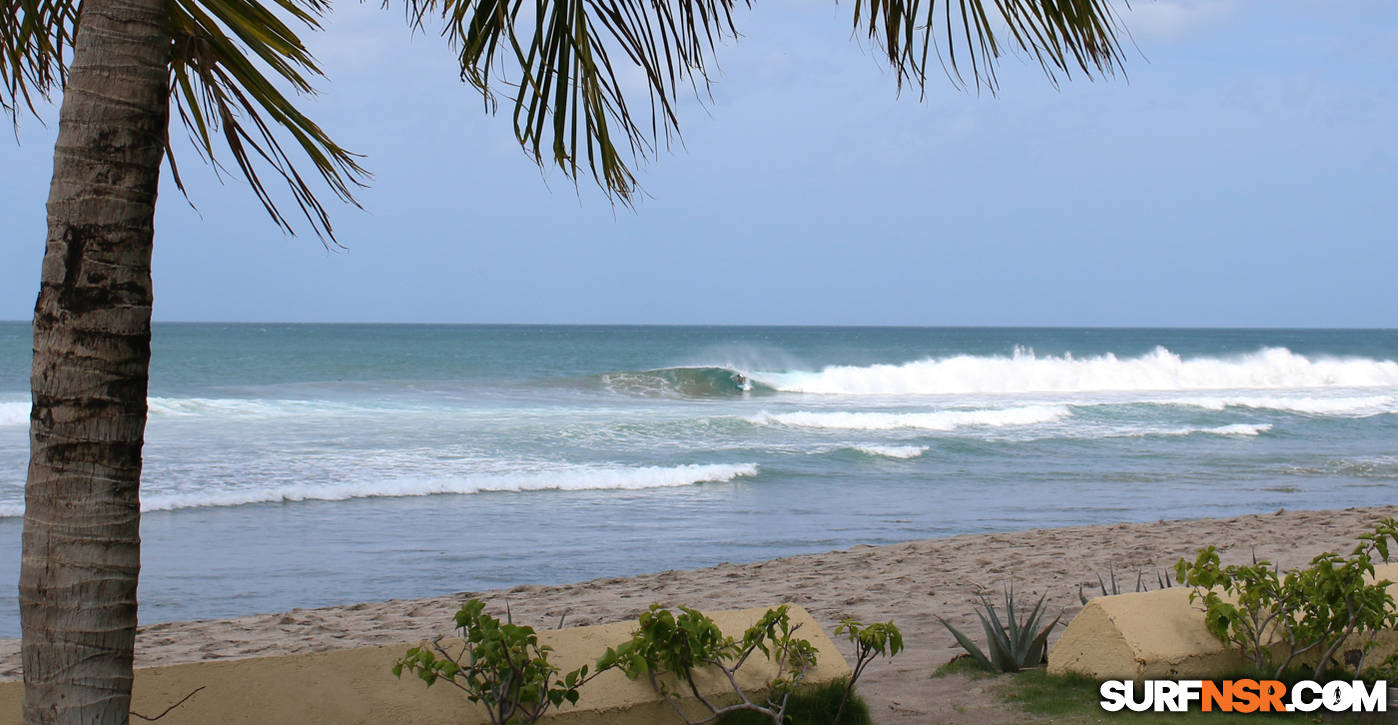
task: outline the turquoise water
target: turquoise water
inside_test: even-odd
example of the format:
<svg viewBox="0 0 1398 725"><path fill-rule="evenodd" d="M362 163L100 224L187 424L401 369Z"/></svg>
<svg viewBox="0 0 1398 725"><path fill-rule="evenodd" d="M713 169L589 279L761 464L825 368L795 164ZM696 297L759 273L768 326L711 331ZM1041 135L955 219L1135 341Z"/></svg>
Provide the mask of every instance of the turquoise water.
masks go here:
<svg viewBox="0 0 1398 725"><path fill-rule="evenodd" d="M156 326L143 496L142 618L147 622L212 617L532 583L554 583L961 533L1062 525L1393 503L1398 465L1398 331L309 325L164 324ZM29 332L26 324L0 323L0 518L0 578L16 581L27 447ZM18 633L14 598L0 598L0 637Z"/></svg>

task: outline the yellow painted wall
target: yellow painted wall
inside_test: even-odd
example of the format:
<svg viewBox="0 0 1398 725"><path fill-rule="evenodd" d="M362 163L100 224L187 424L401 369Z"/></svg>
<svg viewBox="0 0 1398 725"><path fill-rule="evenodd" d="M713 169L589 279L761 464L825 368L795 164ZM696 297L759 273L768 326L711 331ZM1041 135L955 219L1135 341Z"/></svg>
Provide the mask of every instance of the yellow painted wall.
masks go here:
<svg viewBox="0 0 1398 725"><path fill-rule="evenodd" d="M1237 649L1223 645L1208 632L1204 622L1202 605L1189 603L1189 587L1174 587L1156 591L1099 597L1091 600L1068 626L1049 654L1049 673L1056 674L1075 672L1102 679L1209 678L1235 674L1246 666ZM1398 647L1398 633L1383 633L1367 661L1376 664ZM1376 578L1398 582L1398 563L1376 566ZM1389 588L1397 596L1396 584Z"/></svg>
<svg viewBox="0 0 1398 725"><path fill-rule="evenodd" d="M399 681L392 676L391 666L413 643L306 654L197 663L137 669L133 691L133 710L151 717L200 686L206 688L159 721L162 725L315 725L321 723L340 725L473 725L487 722L483 711L467 702L464 693L444 681L430 687L408 673ZM644 725L680 721L672 709L655 694L648 682L627 680L623 674L611 670L586 685L576 708L566 705L548 721L560 725ZM549 659L565 671L592 662L607 648L628 640L636 623L629 622L540 632L541 643L555 648ZM819 650L818 665L807 674L807 683L822 683L849 676L849 667L816 622L800 606L790 606L792 623L801 625L797 636L808 640ZM709 613L725 633L737 637L767 610L761 608ZM0 683L0 722L20 722L22 682ZM771 676L771 664L760 656L752 658L740 671L740 684L753 689ZM724 693L731 688L716 672L702 682L705 695Z"/></svg>

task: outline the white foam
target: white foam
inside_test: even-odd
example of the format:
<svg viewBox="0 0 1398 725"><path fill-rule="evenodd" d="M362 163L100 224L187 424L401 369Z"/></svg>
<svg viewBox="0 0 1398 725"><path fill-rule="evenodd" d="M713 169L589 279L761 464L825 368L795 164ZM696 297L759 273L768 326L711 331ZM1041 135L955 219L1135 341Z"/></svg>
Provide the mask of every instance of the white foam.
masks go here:
<svg viewBox="0 0 1398 725"><path fill-rule="evenodd" d="M924 446L863 445L853 446L853 450L872 456L884 457L898 459L910 459L919 457L928 451L930 447Z"/></svg>
<svg viewBox="0 0 1398 725"><path fill-rule="evenodd" d="M372 415L416 410L402 405L392 408L325 400L281 399L195 398L150 397L148 401L148 411L152 418L184 418L205 417L225 419L266 419L288 417L340 416L357 414ZM27 425L29 421L30 402L0 402L0 426Z"/></svg>
<svg viewBox="0 0 1398 725"><path fill-rule="evenodd" d="M153 397L148 399L149 413L154 416L188 417L195 416L206 416L240 418L268 418L325 414L343 414L349 412L371 412L372 409L324 400L184 398Z"/></svg>
<svg viewBox="0 0 1398 725"><path fill-rule="evenodd" d="M1186 359L1160 346L1140 357L1122 359L1111 354L1082 358L1069 355L1040 357L1030 350L1016 349L1012 357L963 355L910 362L897 365L831 366L818 372L752 373L750 377L781 391L817 394L868 395L912 395L1034 393L1101 391L1170 391L1248 389L1297 389L1339 387L1398 387L1398 361L1361 358L1306 357L1284 348L1265 348L1252 353L1226 357L1203 357Z"/></svg>
<svg viewBox="0 0 1398 725"><path fill-rule="evenodd" d="M1219 435L1238 436L1257 436L1271 430L1273 426L1270 424L1248 424L1241 423L1221 426L1214 428L1206 429L1202 432L1210 433Z"/></svg>
<svg viewBox="0 0 1398 725"><path fill-rule="evenodd" d="M1172 429L1163 431L1145 431L1136 435L1161 435L1184 436L1198 434L1207 434L1225 436L1233 436L1254 437L1271 430L1273 426L1269 424L1257 424L1239 423L1213 427L1196 427Z"/></svg>
<svg viewBox="0 0 1398 725"><path fill-rule="evenodd" d="M353 406L326 401L315 400L235 399L150 397L148 401L149 414L153 417L183 417L206 416L226 418L270 418L288 416L303 416L321 413L337 414L354 410ZM17 425L27 425L29 421L30 402L0 402L0 426Z"/></svg>
<svg viewBox="0 0 1398 725"><path fill-rule="evenodd" d="M1072 415L1066 406L1024 406L1015 408L976 410L948 410L920 413L846 412L825 412L803 411L775 414L765 412L748 420L758 424L827 429L872 430L916 429L938 431L949 431L964 427L987 427L1022 426L1053 422Z"/></svg>
<svg viewBox="0 0 1398 725"><path fill-rule="evenodd" d="M1310 465L1292 465L1285 468L1288 473L1309 476L1313 475L1355 477L1370 479L1390 480L1398 479L1398 456L1373 456L1350 459L1341 459Z"/></svg>
<svg viewBox="0 0 1398 725"><path fill-rule="evenodd" d="M0 402L0 426L11 426L28 425L31 405L29 402Z"/></svg>
<svg viewBox="0 0 1398 725"><path fill-rule="evenodd" d="M1113 425L1099 424L1053 430L1042 434L1015 435L1011 439L1023 441L1058 440L1087 440L1091 441L1130 438L1163 437L1181 437L1197 435L1209 435L1231 437L1255 437L1270 432L1274 425L1266 423L1240 423L1217 426L1195 426L1169 427L1158 425Z"/></svg>
<svg viewBox="0 0 1398 725"><path fill-rule="evenodd" d="M1398 412L1398 396L1348 396L1326 397L1306 396L1294 397L1230 396L1226 397L1192 397L1151 401L1161 404L1197 407L1218 411L1231 407L1274 410L1328 416L1363 416L1394 412Z"/></svg>
<svg viewBox="0 0 1398 725"><path fill-rule="evenodd" d="M142 494L142 510L149 511L312 500L339 501L360 498L422 496L438 494L470 494L489 491L588 490L615 489L631 490L681 486L710 482L723 482L756 475L759 467L754 463L737 464L692 464L669 467L575 466L552 469L468 475L458 478L414 478L329 484L293 484L247 489L203 489L196 491L164 493L158 491ZM0 516L22 515L22 505L17 514L0 507Z"/></svg>

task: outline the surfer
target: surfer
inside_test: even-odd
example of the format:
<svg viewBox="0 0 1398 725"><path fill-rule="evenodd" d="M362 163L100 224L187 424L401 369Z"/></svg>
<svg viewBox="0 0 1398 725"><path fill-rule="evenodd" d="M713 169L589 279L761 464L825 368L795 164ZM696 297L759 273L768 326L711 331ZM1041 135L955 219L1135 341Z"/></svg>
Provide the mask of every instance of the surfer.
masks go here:
<svg viewBox="0 0 1398 725"><path fill-rule="evenodd" d="M744 392L751 390L751 384L744 374L738 372L734 374L733 378L739 390L746 391Z"/></svg>

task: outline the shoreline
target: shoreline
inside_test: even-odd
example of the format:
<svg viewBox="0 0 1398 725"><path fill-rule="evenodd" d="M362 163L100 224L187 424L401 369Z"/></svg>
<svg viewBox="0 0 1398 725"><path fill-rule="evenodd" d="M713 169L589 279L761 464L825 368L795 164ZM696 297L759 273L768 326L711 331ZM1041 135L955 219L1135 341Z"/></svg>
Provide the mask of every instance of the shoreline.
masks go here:
<svg viewBox="0 0 1398 725"><path fill-rule="evenodd" d="M1382 517L1398 517L1398 506L1283 512L1219 518L1097 525L956 536L787 557L771 560L547 586L526 586L409 600L390 600L215 620L159 623L141 627L137 639L136 667L319 651L351 647L416 642L450 632L452 616L465 598L480 598L501 615L507 602L515 622L543 629L599 624L635 618L652 603L716 610L794 603L805 607L828 633L847 616L867 622L893 620L902 629L907 649L893 661L876 661L860 684L878 722L975 721L994 720L992 711L952 711L948 698L976 697L966 681L928 680L930 673L960 651L937 619L939 615L965 631L979 632L971 605L978 592L996 597L1011 579L1022 599L1045 594L1049 613L1063 612L1064 625L1079 611L1078 586L1090 595L1099 575L1114 567L1123 590L1135 590L1135 572L1143 572L1149 588L1155 588L1155 571L1164 571L1202 546L1216 545L1225 560L1245 561L1255 553L1288 569L1324 551L1348 552L1358 535ZM19 678L19 639L0 640L0 681ZM842 654L851 657L847 643L840 642Z"/></svg>

